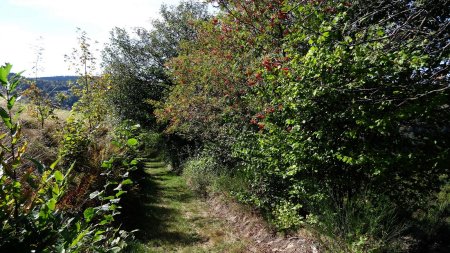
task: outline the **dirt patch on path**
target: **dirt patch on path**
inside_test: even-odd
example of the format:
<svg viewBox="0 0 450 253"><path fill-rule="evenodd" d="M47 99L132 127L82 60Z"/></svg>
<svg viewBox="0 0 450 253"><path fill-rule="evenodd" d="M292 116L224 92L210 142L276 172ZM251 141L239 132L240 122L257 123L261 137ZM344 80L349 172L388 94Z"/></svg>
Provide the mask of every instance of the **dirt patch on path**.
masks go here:
<svg viewBox="0 0 450 253"><path fill-rule="evenodd" d="M257 253L262 252L275 252L298 253L318 253L320 252L318 244L313 241L311 236L303 235L299 232L297 235L292 235L284 237L276 234L275 232L270 230L267 224L257 215L247 210L232 201L226 200L222 197L215 196L208 199L207 201L213 213L216 217L226 221L230 226L236 236L244 238L250 242L247 247L248 252L253 252Z"/></svg>

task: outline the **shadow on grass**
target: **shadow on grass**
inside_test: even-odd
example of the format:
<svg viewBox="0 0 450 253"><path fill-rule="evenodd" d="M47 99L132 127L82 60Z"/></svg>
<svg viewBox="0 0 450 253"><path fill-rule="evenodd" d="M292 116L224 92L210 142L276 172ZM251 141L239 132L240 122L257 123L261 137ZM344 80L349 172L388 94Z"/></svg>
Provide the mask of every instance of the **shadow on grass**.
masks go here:
<svg viewBox="0 0 450 253"><path fill-rule="evenodd" d="M171 206L170 203L182 205L190 201L194 197L185 190L183 186L175 183L173 179L174 175L166 170L150 168L151 174L143 172L138 173L137 177L138 187L127 194L127 198L123 199L123 207L121 216L119 218L125 230L129 231L137 229L140 230L135 233L136 240L140 243L147 244L151 246L171 245L184 246L193 245L203 240L194 231L186 233L172 228L171 224L176 223L183 214L177 209Z"/></svg>

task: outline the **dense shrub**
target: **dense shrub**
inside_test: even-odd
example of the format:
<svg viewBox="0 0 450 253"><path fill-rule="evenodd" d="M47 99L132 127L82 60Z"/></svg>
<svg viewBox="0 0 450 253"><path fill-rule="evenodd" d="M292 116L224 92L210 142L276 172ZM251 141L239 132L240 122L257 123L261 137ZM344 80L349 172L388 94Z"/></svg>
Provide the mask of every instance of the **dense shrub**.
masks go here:
<svg viewBox="0 0 450 253"><path fill-rule="evenodd" d="M131 120L154 128L154 116L152 112L154 108L154 103L160 101L166 94L172 83L166 72L165 64L167 60L177 55L180 42L184 40L193 40L196 36L196 32L190 24L191 20L203 20L209 16L206 4L194 1L181 1L179 5L170 7L163 5L160 10L161 19L152 21L152 29L148 30L142 27L136 28L130 33L124 28L115 28L111 33L110 41L103 51L103 63L106 73L110 76L111 84L107 97L110 102L110 107L121 120Z"/></svg>
<svg viewBox="0 0 450 253"><path fill-rule="evenodd" d="M84 124L83 121L77 118L72 114L67 120L63 130L63 137L59 148L60 152L60 156L64 165L68 165L75 162L81 167L77 170L82 170L82 166L86 165L89 159L88 148L92 141Z"/></svg>
<svg viewBox="0 0 450 253"><path fill-rule="evenodd" d="M3 135L0 175L0 221L2 228L0 232L0 251L7 252L116 252L125 246L124 238L129 237L127 233L112 225L115 217L119 211L118 203L121 195L125 193L124 187L132 182L125 174L114 177L115 182L108 178L106 183L100 186L98 191L87 194L85 202L91 201L91 205L83 206L80 212L74 213L66 204L65 199L72 194L70 185L72 184L74 164L61 170L57 166L57 162L47 167L31 157L25 157L27 143L22 141L21 126L17 119L20 114L21 110L15 111L14 105L19 95L16 89L20 82L20 76L15 76L8 80L11 65L0 66L0 82L5 93L2 97L5 101L6 108L0 107L0 115L7 132ZM25 163L25 159L32 161L34 165L30 167ZM108 177L112 170L107 170L103 173Z"/></svg>
<svg viewBox="0 0 450 253"><path fill-rule="evenodd" d="M212 20L197 25L199 37L195 42L182 45L180 55L169 62L170 74L176 85L156 114L159 120L168 124L166 131L203 144L210 142L223 149L219 153L233 155L245 175L247 190L238 195L241 199L262 209L280 229L288 229L316 219L335 236L346 240L350 250L357 251L381 250L384 246L382 242L391 242L403 232L414 235L410 230L404 230L404 219L415 224L420 223L414 214L421 209L432 207L437 200L433 197L446 183L440 179L449 173L450 126L449 121L449 50L448 43L449 5L448 1L331 1L213 1L221 7L222 12ZM349 229L334 233L333 228L345 226ZM384 228L376 229L373 220L379 221ZM445 214L439 211L439 215L441 221Z"/></svg>
<svg viewBox="0 0 450 253"><path fill-rule="evenodd" d="M183 168L183 176L186 180L188 184L195 193L201 196L206 197L210 191L216 180L219 175L220 167L216 160L212 157L199 155L199 156L191 158L184 163Z"/></svg>

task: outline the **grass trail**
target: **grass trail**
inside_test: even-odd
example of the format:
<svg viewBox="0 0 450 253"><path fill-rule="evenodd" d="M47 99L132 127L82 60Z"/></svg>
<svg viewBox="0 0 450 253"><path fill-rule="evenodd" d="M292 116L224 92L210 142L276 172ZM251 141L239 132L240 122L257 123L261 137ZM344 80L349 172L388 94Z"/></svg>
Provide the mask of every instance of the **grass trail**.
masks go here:
<svg viewBox="0 0 450 253"><path fill-rule="evenodd" d="M193 195L187 186L183 178L171 172L161 160L155 158L145 161L144 172L145 178L141 184L142 191L134 209L131 220L125 222L129 225L139 229L136 235L138 241L133 243L126 252L246 252L246 242L234 236L223 221L211 216L206 203L201 199Z"/></svg>

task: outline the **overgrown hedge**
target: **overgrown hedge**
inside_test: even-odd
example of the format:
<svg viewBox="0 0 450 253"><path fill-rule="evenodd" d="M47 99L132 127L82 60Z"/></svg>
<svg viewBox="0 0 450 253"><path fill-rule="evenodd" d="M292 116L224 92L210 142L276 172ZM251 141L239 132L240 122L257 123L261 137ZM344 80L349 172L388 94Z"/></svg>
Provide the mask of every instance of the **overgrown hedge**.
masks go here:
<svg viewBox="0 0 450 253"><path fill-rule="evenodd" d="M238 168L244 172L248 190L239 194L240 198L263 210L280 229L291 229L303 224L311 224L345 242L342 247L354 251L371 251L405 244L397 240L404 235L412 235L418 241L407 250L423 250L429 245L445 245L436 231L448 231L448 200L436 197L448 184L450 144L449 31L449 1L285 1L281 0L237 1L212 1L221 7L219 14L208 22L197 22L198 38L181 46L180 55L169 62L169 71L176 84L165 102L156 112L158 120L168 125L166 132L216 146L215 156L240 162ZM439 220L431 230L419 225L425 216L437 208L433 219Z"/></svg>

